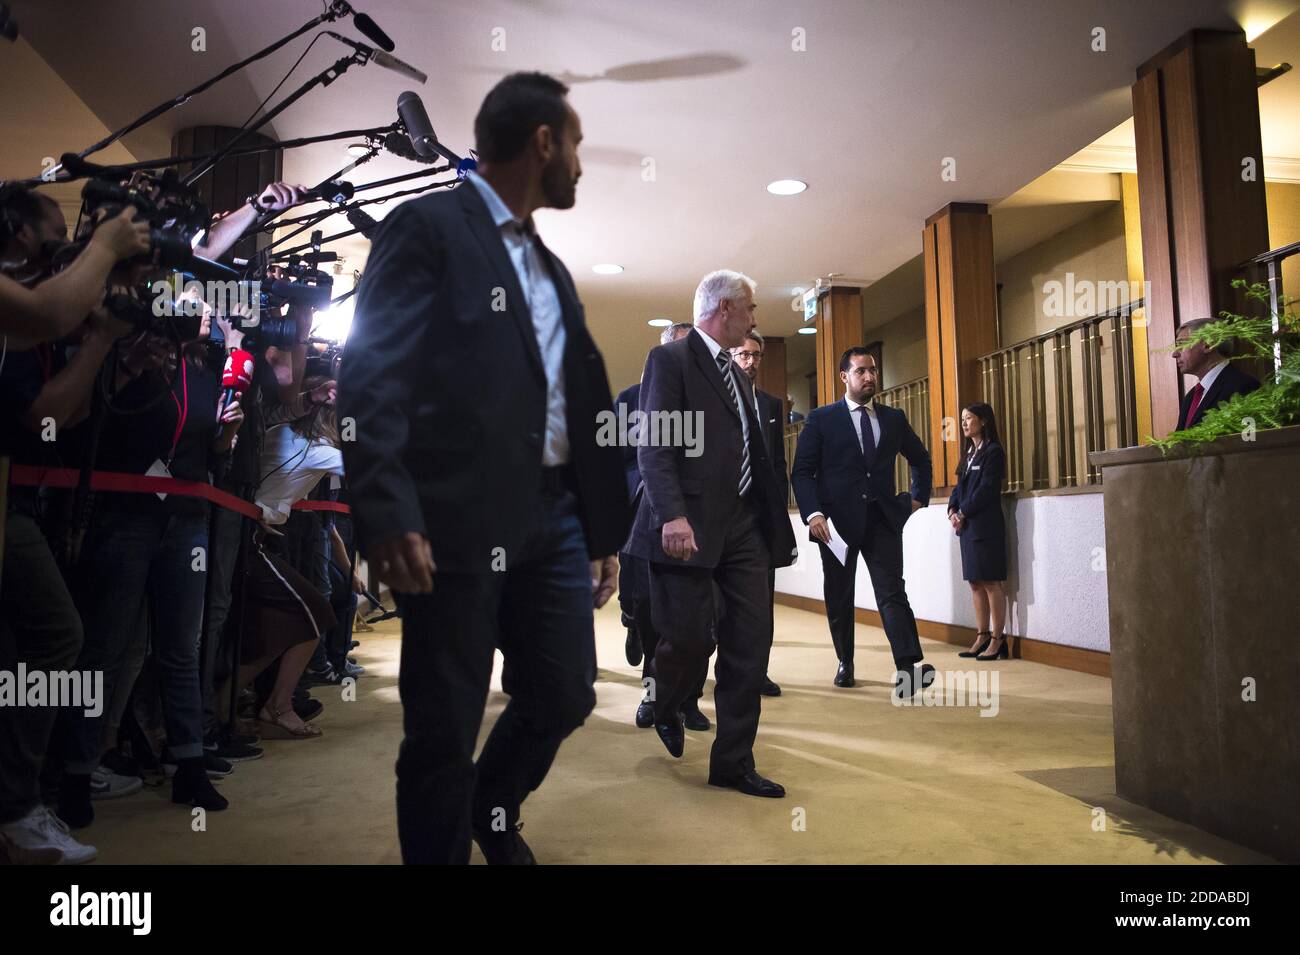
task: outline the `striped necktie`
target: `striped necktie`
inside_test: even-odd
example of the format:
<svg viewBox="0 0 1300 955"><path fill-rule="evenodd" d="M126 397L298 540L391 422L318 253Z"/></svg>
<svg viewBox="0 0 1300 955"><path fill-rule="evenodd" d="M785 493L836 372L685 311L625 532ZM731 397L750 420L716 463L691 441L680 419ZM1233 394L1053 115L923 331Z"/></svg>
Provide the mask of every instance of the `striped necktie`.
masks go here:
<svg viewBox="0 0 1300 955"><path fill-rule="evenodd" d="M726 351L718 351L717 362L728 391L739 413L743 420L745 414L731 370L731 357ZM742 496L746 494L752 482L749 448L747 442L742 441L742 455L739 488L738 494ZM742 436L745 430L742 426Z"/></svg>

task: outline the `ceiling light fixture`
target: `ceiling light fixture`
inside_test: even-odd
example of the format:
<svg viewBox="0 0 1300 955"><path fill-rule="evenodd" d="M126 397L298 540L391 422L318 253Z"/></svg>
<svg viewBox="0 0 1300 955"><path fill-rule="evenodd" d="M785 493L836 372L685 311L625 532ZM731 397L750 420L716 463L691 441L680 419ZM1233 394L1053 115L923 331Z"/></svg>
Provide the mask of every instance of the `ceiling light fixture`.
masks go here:
<svg viewBox="0 0 1300 955"><path fill-rule="evenodd" d="M596 264L592 268L593 272L600 275L615 275L623 272L624 268L620 265L610 263Z"/></svg>
<svg viewBox="0 0 1300 955"><path fill-rule="evenodd" d="M797 333L803 335L817 334L817 329L815 325L808 325L810 326L805 326L798 329Z"/></svg>
<svg viewBox="0 0 1300 955"><path fill-rule="evenodd" d="M766 188L769 193L779 196L792 196L804 192L808 187L807 183L801 180L793 179L781 179L769 183Z"/></svg>
<svg viewBox="0 0 1300 955"><path fill-rule="evenodd" d="M667 327L673 324L671 320L667 318L655 318L648 320L647 324L653 327Z"/></svg>

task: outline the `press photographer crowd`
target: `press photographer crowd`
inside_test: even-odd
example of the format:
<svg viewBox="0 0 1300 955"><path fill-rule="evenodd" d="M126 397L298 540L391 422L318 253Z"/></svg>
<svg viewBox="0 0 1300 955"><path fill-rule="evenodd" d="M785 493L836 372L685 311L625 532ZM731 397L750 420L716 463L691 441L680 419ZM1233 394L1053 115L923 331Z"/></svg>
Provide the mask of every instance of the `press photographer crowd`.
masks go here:
<svg viewBox="0 0 1300 955"><path fill-rule="evenodd" d="M310 690L362 676L350 655L358 594L366 589L356 571L334 402L340 353L309 341L316 310L329 302L330 278L292 255L286 264L262 263L256 280L198 282L256 220L288 210L309 198L306 189L277 181L213 221L174 175L137 175L120 182L91 178L73 236L60 206L39 185L5 184L0 193L0 455L9 461L0 579L4 671L70 675L61 685L11 680L0 726L0 854L10 863L82 862L97 855L87 835L99 800L125 798L169 779L172 801L215 812L229 807L215 782L264 755L261 738L311 739L323 733L314 721L325 706ZM75 706L59 694L76 689Z"/></svg>

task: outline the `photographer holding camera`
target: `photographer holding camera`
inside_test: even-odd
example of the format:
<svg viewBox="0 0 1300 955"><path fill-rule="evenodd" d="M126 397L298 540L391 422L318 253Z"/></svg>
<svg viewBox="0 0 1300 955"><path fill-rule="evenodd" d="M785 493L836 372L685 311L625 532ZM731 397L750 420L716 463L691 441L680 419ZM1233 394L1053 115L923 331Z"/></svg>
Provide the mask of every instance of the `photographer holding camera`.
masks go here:
<svg viewBox="0 0 1300 955"><path fill-rule="evenodd" d="M56 203L43 194L2 186L0 190L0 242L4 243L4 260L10 264L0 275L0 330L4 350L18 350L62 338L84 321L91 309L103 300L106 281L120 262L145 255L151 251L150 225L129 205L103 221L73 261L59 273L31 288L4 272L25 270L49 242L62 242L66 237L66 225Z"/></svg>
<svg viewBox="0 0 1300 955"><path fill-rule="evenodd" d="M82 645L82 626L73 600L39 522L42 500L38 487L16 486L8 490L2 578L0 582L0 667L13 672L21 661L31 673L61 671L73 666ZM36 467L61 466L56 440L62 429L85 418L96 377L116 340L131 328L97 306L79 331L78 344L70 358L60 343L8 354L0 368L0 453L11 454L15 464ZM95 857L96 850L73 839L65 827L41 802L38 775L58 710L52 707L24 707L0 719L0 851L12 863L83 862ZM59 206L46 196L26 192L10 206L21 215L20 226L0 252L15 276L0 276L3 281L30 280L45 268L43 248L66 240L66 224ZM122 246L124 251L136 252L134 242Z"/></svg>

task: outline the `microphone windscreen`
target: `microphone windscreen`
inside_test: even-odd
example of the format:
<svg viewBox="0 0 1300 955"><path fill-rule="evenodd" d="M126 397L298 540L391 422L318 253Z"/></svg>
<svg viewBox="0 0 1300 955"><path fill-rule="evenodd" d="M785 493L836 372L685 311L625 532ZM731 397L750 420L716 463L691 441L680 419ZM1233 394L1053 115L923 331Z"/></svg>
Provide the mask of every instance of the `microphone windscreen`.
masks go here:
<svg viewBox="0 0 1300 955"><path fill-rule="evenodd" d="M392 39L387 36L367 14L355 14L353 18L354 24L359 31L383 50L390 53L394 51L395 45Z"/></svg>
<svg viewBox="0 0 1300 955"><path fill-rule="evenodd" d="M233 349L227 357L223 372L222 387L242 393L252 384L255 360L253 354L243 349Z"/></svg>

